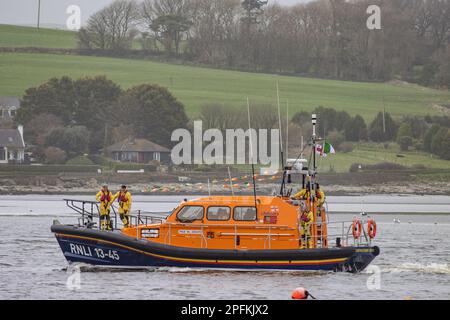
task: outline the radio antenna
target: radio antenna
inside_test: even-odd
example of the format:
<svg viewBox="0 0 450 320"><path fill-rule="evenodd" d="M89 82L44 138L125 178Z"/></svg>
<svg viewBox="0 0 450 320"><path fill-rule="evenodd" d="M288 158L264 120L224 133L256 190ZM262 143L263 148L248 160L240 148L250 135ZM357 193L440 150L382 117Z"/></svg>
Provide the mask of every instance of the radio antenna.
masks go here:
<svg viewBox="0 0 450 320"><path fill-rule="evenodd" d="M287 101L286 110L286 158L288 162L289 156L289 148L288 150L289 144L289 101Z"/></svg>
<svg viewBox="0 0 450 320"><path fill-rule="evenodd" d="M277 101L278 113L279 123L280 141L281 159L281 163L283 169L284 166L284 159L283 140L282 133L281 114L280 100L279 89L279 85L278 80L276 84L277 92Z"/></svg>
<svg viewBox="0 0 450 320"><path fill-rule="evenodd" d="M279 137L280 147L281 161L282 177L282 181L280 190L280 194L282 197L284 196L285 180L286 173L284 165L284 160L283 139L282 135L281 114L280 102L279 89L279 84L277 80L276 84L277 92L277 104L278 108L279 128Z"/></svg>
<svg viewBox="0 0 450 320"><path fill-rule="evenodd" d="M252 136L251 128L250 111L250 104L248 96L247 99L247 105L248 117L249 135L250 151L250 155L252 170L253 191L254 197L255 206L255 210L257 210L257 206L256 189L256 180L255 176L254 159L253 149Z"/></svg>
<svg viewBox="0 0 450 320"><path fill-rule="evenodd" d="M232 196L234 196L234 192L232 180L230 169L228 166L228 171L230 186L230 188L232 192Z"/></svg>

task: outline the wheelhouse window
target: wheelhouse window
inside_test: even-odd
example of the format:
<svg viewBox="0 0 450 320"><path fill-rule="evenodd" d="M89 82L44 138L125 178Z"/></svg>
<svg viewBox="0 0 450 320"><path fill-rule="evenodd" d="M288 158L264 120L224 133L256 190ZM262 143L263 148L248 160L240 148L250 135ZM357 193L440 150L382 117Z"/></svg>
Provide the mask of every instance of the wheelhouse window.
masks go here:
<svg viewBox="0 0 450 320"><path fill-rule="evenodd" d="M184 206L177 214L177 220L181 222L190 222L203 219L204 213L204 208L201 206Z"/></svg>
<svg viewBox="0 0 450 320"><path fill-rule="evenodd" d="M236 221L255 221L257 218L256 208L254 207L236 207L234 208L234 212L233 219Z"/></svg>
<svg viewBox="0 0 450 320"><path fill-rule="evenodd" d="M207 219L211 221L227 221L230 219L231 215L231 209L228 207L209 207L207 213Z"/></svg>

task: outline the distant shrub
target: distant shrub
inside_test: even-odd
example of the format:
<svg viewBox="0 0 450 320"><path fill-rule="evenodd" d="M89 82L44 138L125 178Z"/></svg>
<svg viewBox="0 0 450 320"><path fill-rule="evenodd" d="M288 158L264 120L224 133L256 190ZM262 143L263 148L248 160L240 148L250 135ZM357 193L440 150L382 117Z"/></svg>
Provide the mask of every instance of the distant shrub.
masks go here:
<svg viewBox="0 0 450 320"><path fill-rule="evenodd" d="M65 151L59 148L55 147L49 147L45 149L44 153L46 161L46 163L51 164L64 164L67 156Z"/></svg>
<svg viewBox="0 0 450 320"><path fill-rule="evenodd" d="M149 164L145 164L125 163L115 163L113 166L115 171L120 170L139 170L143 169L147 172L154 172L156 171L156 167L153 165Z"/></svg>
<svg viewBox="0 0 450 320"><path fill-rule="evenodd" d="M360 169L361 164L357 164L355 163L351 165L349 169L349 172L352 173L358 172Z"/></svg>
<svg viewBox="0 0 450 320"><path fill-rule="evenodd" d="M94 165L93 161L92 161L86 156L79 156L74 158L73 158L67 161L66 164L69 165Z"/></svg>
<svg viewBox="0 0 450 320"><path fill-rule="evenodd" d="M416 142L413 146L415 150L420 151L424 151L424 144L422 142L418 141L419 142Z"/></svg>
<svg viewBox="0 0 450 320"><path fill-rule="evenodd" d="M400 147L401 151L408 151L409 147L412 146L413 142L413 138L410 136L402 136L398 138L398 143Z"/></svg>
<svg viewBox="0 0 450 320"><path fill-rule="evenodd" d="M88 157L94 164L102 166L111 166L116 163L117 162L115 162L109 158L105 157L101 155L89 155Z"/></svg>

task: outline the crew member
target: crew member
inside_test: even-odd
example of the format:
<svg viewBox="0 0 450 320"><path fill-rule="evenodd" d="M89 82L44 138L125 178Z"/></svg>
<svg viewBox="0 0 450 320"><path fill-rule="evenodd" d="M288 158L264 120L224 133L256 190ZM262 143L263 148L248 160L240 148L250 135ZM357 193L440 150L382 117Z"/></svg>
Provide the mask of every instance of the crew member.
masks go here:
<svg viewBox="0 0 450 320"><path fill-rule="evenodd" d="M110 211L111 205L113 201L113 196L111 192L109 190L107 184L103 185L101 190L96 194L96 199L100 204L100 226L101 230L112 230L111 223L110 215Z"/></svg>
<svg viewBox="0 0 450 320"><path fill-rule="evenodd" d="M308 182L305 188L301 189L298 193L293 196L293 199L298 200L309 200L310 198L310 192L311 186L310 188L310 183Z"/></svg>
<svg viewBox="0 0 450 320"><path fill-rule="evenodd" d="M320 186L317 182L316 185L316 194L317 204L318 208L321 208L323 205L325 201L325 194L320 188Z"/></svg>
<svg viewBox="0 0 450 320"><path fill-rule="evenodd" d="M119 214L125 228L129 227L129 223L130 221L129 216L131 208L132 200L131 194L128 190L126 185L122 185L120 191L115 194L112 201L116 200L117 198L119 205Z"/></svg>
<svg viewBox="0 0 450 320"><path fill-rule="evenodd" d="M313 247L311 233L312 235L311 229L314 218L313 212L312 211L308 205L304 202L303 201L300 207L300 212L299 223L301 228L300 229L300 248L302 249L307 248L311 248Z"/></svg>

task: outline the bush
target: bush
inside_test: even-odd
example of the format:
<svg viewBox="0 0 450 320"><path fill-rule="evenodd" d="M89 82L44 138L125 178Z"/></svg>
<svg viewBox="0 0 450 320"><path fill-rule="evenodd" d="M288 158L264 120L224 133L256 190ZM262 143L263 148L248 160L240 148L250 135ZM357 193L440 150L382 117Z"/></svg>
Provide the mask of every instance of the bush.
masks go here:
<svg viewBox="0 0 450 320"><path fill-rule="evenodd" d="M107 166L113 166L118 162L116 162L109 158L105 157L101 155L89 155L88 157L94 164L106 167Z"/></svg>
<svg viewBox="0 0 450 320"><path fill-rule="evenodd" d="M94 165L94 163L86 156L80 156L73 158L67 161L66 164L69 165Z"/></svg>
<svg viewBox="0 0 450 320"><path fill-rule="evenodd" d="M423 143L419 141L420 142L416 142L414 145L414 149L418 151L424 151L424 145Z"/></svg>
<svg viewBox="0 0 450 320"><path fill-rule="evenodd" d="M357 164L355 163L351 165L349 169L349 172L352 173L358 172L360 169L361 164Z"/></svg>
<svg viewBox="0 0 450 320"><path fill-rule="evenodd" d="M86 151L87 151L89 143L89 138L90 134L88 129L83 126L75 126L73 127L61 128L57 128L50 132L45 141L46 146L50 146L57 147L65 151L69 154L73 155L77 155Z"/></svg>
<svg viewBox="0 0 450 320"><path fill-rule="evenodd" d="M66 160L66 152L56 147L47 147L44 152L46 161L46 163L51 164L64 164Z"/></svg>
<svg viewBox="0 0 450 320"><path fill-rule="evenodd" d="M399 136L398 142L400 146L401 151L408 151L408 149L413 143L413 138L410 136L401 136L400 138Z"/></svg>
<svg viewBox="0 0 450 320"><path fill-rule="evenodd" d="M156 171L156 167L152 165L148 164L142 164L124 163L115 163L114 162L113 167L115 171L120 170L139 170L143 169L147 172L154 172Z"/></svg>
<svg viewBox="0 0 450 320"><path fill-rule="evenodd" d="M326 141L332 144L335 149L339 149L340 151L340 147L344 140L345 139L343 134L335 130L334 130L328 134L327 137Z"/></svg>

